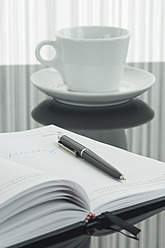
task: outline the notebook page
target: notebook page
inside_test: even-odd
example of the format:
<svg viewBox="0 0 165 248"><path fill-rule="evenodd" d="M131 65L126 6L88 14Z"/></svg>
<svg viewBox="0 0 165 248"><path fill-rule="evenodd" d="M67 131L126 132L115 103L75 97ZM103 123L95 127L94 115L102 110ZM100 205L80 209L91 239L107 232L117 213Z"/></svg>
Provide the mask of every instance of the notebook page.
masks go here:
<svg viewBox="0 0 165 248"><path fill-rule="evenodd" d="M6 202L17 194L18 194L25 191L26 190L46 181L47 181L47 177L45 177L45 173L42 172L34 169L30 167L24 166L20 164L13 161L10 161L6 159L2 158L0 158L0 204L2 207L2 204Z"/></svg>
<svg viewBox="0 0 165 248"><path fill-rule="evenodd" d="M19 162L57 176L72 180L80 184L86 191L90 200L91 208L95 210L98 213L102 212L106 203L109 210L115 210L148 200L165 195L165 168L164 163L160 162L127 152L118 148L103 144L53 126L49 126L33 130L18 133L4 134L0 135L0 155L10 160L18 161ZM127 181L120 181L112 178L92 165L81 159L74 157L69 153L58 147L57 142L57 134L60 132L69 136L93 150L99 155L112 164L125 175Z"/></svg>

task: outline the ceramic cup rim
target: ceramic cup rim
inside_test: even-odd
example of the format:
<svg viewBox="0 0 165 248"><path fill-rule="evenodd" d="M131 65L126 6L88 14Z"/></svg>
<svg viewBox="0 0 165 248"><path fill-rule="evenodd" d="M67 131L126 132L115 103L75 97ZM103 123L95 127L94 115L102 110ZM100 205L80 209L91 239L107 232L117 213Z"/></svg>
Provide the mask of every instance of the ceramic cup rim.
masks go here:
<svg viewBox="0 0 165 248"><path fill-rule="evenodd" d="M125 28L114 26L75 26L73 27L67 27L56 31L56 38L59 38L65 40L73 41L78 42L76 41L87 42L105 42L109 41L120 40L129 38L131 33L130 30L129 30ZM69 30L79 29L77 28L88 29L86 28L92 29L96 28L101 29L105 28L108 29L114 30L114 29L123 31L124 33L122 35L114 37L110 37L103 39L105 38L96 38L98 39L92 38L77 38L65 36L61 33L64 31Z"/></svg>

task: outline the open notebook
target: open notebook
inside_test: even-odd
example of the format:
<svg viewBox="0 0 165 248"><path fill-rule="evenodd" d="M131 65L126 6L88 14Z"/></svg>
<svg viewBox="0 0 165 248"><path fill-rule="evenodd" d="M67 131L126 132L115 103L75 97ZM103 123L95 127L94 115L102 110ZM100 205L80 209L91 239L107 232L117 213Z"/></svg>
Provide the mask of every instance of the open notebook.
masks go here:
<svg viewBox="0 0 165 248"><path fill-rule="evenodd" d="M67 226L85 219L90 210L97 215L108 210L112 211L128 207L165 196L165 164L161 162L131 153L118 148L95 141L52 125L45 127L21 132L0 134L0 247L6 247ZM69 153L58 146L56 137L60 134L66 134L92 150L112 164L125 175L126 180L116 180L82 159L74 157Z"/></svg>

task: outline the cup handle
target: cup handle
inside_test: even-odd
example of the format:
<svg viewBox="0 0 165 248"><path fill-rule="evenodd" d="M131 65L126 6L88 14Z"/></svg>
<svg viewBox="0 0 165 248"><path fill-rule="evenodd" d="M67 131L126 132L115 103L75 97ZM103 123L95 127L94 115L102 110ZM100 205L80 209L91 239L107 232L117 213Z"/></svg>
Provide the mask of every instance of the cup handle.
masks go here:
<svg viewBox="0 0 165 248"><path fill-rule="evenodd" d="M63 80L65 81L64 78L64 73L62 68L61 61L58 54L58 47L55 39L55 41L50 41L46 40L41 42L37 45L37 46L35 50L35 54L38 61L42 64L47 66L52 67L58 70L61 75ZM49 45L53 47L55 49L56 53L55 57L54 58L50 60L46 60L42 58L41 53L41 48L46 45Z"/></svg>

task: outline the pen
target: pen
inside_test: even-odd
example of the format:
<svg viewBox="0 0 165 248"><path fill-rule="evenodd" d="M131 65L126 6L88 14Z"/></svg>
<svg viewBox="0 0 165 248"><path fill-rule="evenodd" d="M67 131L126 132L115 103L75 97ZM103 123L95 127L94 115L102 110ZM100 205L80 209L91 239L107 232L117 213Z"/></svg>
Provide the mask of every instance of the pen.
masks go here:
<svg viewBox="0 0 165 248"><path fill-rule="evenodd" d="M89 149L77 142L69 137L65 135L61 135L63 136L59 136L58 144L73 154L73 155L78 156L91 163L95 166L101 170L105 172L114 178L118 179L123 180L125 179L123 174L120 172L110 164L95 153Z"/></svg>

